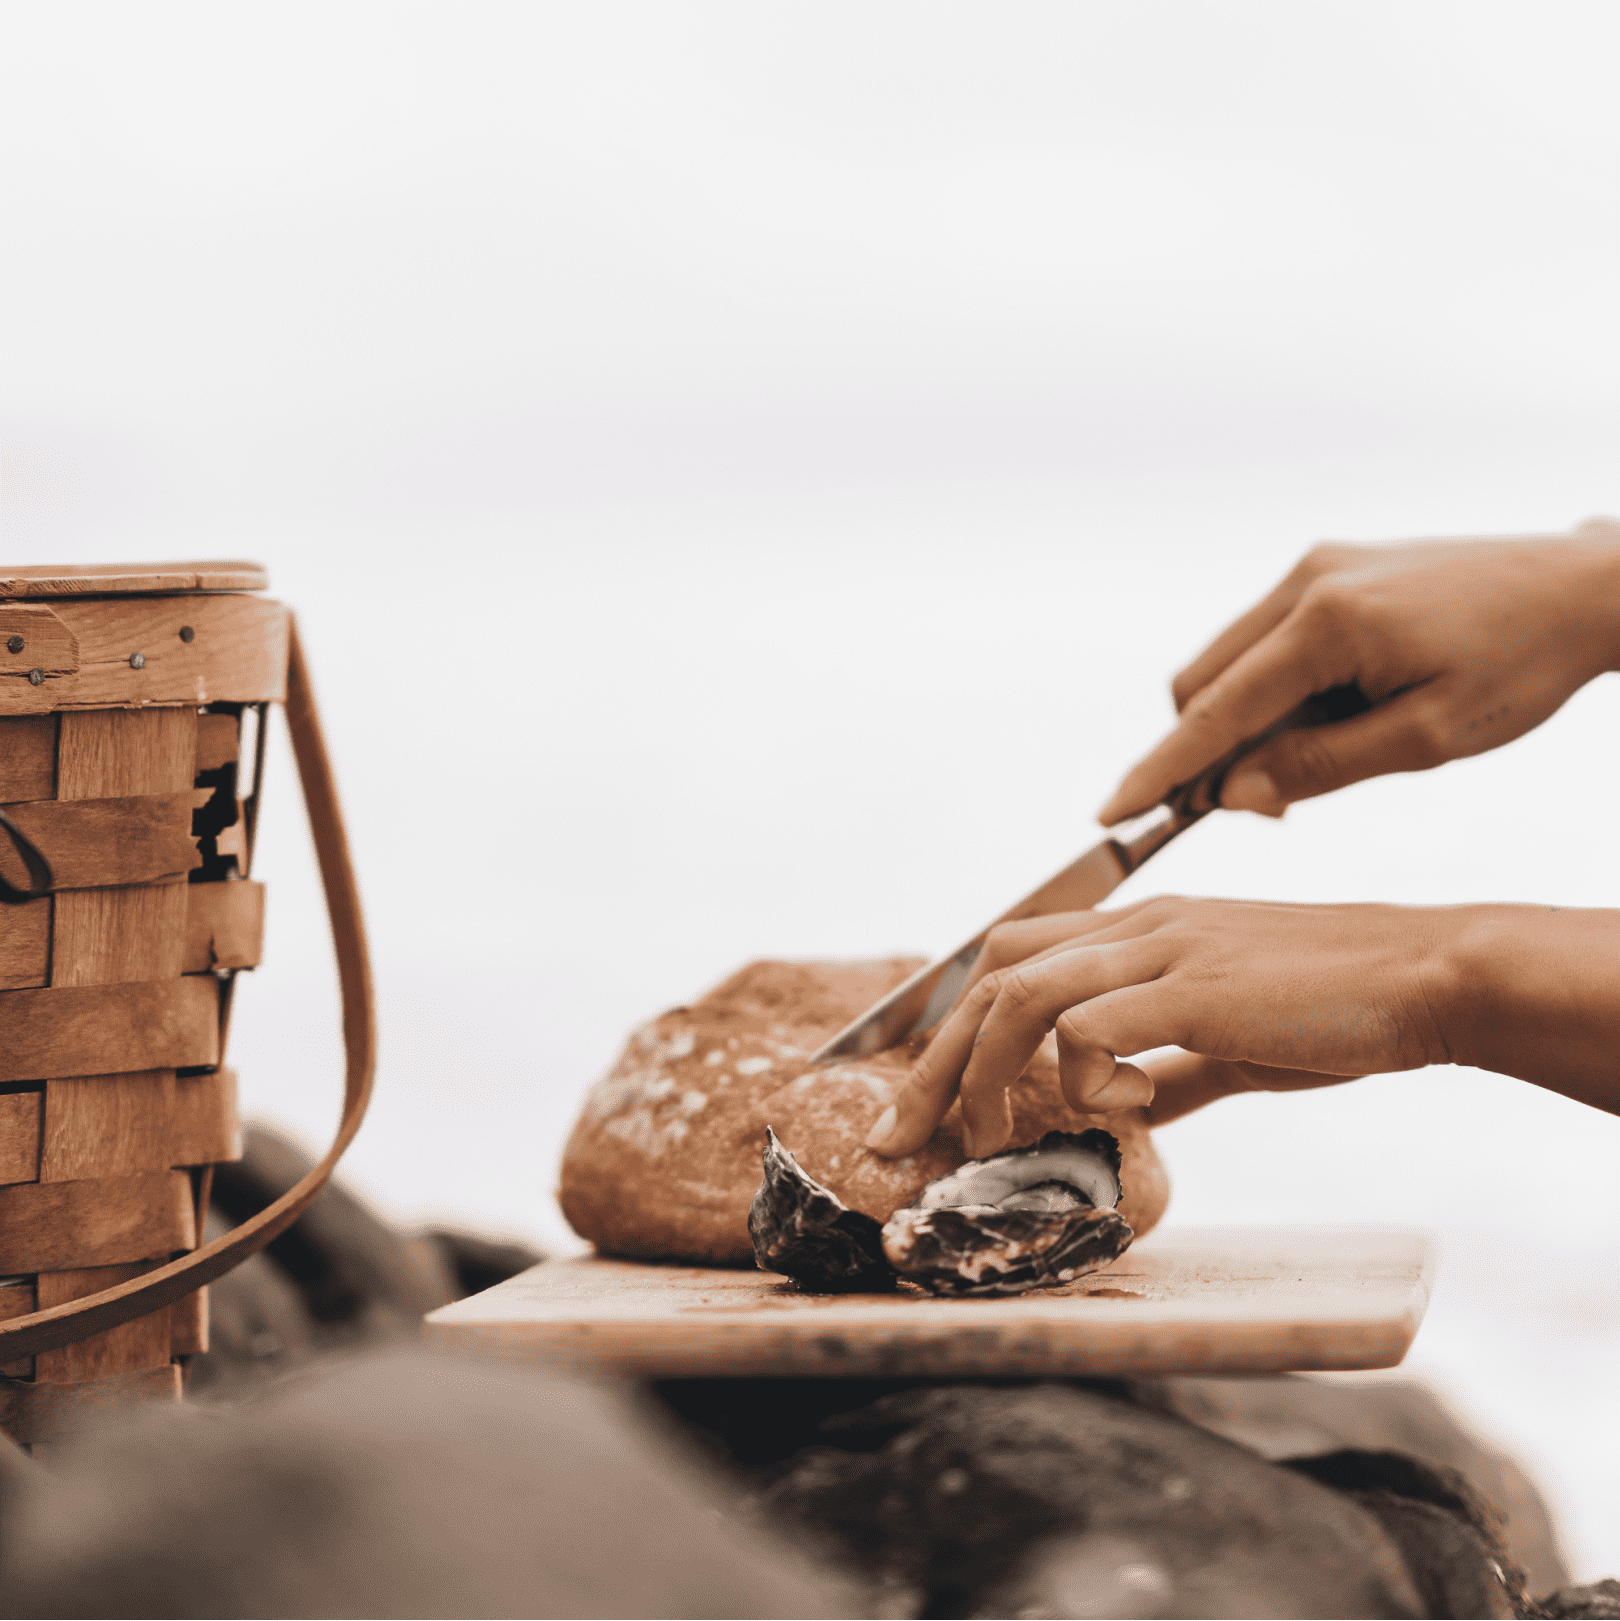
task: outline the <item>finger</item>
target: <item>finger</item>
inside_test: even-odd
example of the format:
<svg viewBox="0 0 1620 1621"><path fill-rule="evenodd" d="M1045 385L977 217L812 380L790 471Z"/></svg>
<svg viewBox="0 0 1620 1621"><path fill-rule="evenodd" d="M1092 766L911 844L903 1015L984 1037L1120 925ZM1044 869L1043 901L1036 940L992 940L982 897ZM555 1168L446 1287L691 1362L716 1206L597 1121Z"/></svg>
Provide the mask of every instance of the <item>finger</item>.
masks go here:
<svg viewBox="0 0 1620 1621"><path fill-rule="evenodd" d="M906 1106L895 1109L895 1121L881 1120L865 1145L889 1153L910 1153L911 1149L891 1149L885 1141L902 1114L911 1115L911 1127L898 1142L923 1144L957 1095L962 1074L983 1039L983 1026L996 1001L1006 968L998 968L966 986L918 1061L918 1087ZM1079 948L1141 939L1185 915L1189 902L1160 894L1105 913L1064 913L1083 933L1060 941L1014 965L1033 970ZM1023 939L1033 943L1040 935L1033 929L1023 931ZM1249 901L1229 901L1226 905L1250 905ZM996 979L998 986L986 986L985 979Z"/></svg>
<svg viewBox="0 0 1620 1621"><path fill-rule="evenodd" d="M864 1143L867 1148L886 1157L902 1157L925 1144L959 1093L959 1083L979 1028L996 995L998 979L987 975L968 987L932 1035L893 1102L875 1123Z"/></svg>
<svg viewBox="0 0 1620 1621"><path fill-rule="evenodd" d="M952 1003L941 1016L940 1024L950 1016L983 978L1021 962L1037 960L1106 931L1111 939L1133 930L1121 926L1151 902L1141 901L1105 912L1091 910L1055 914L997 924L987 934L985 943Z"/></svg>
<svg viewBox="0 0 1620 1621"><path fill-rule="evenodd" d="M958 1094L961 1067L933 1057L940 1040L937 1035L915 1064L889 1107L878 1117L865 1140L865 1148L890 1159L911 1154L928 1142Z"/></svg>
<svg viewBox="0 0 1620 1621"><path fill-rule="evenodd" d="M1228 777L1221 791L1221 805L1278 817L1289 804L1320 795L1378 775L1430 769L1452 755L1446 743L1441 691L1433 684L1415 689L1363 715L1333 724L1284 733L1238 763Z"/></svg>
<svg viewBox="0 0 1620 1621"><path fill-rule="evenodd" d="M1081 1112L1103 1113L1153 1101L1155 1082L1138 1066L1119 1062L1119 1055L1129 1055L1180 1042L1182 1023L1177 1004L1185 998L1165 994L1163 980L1139 981L1067 1009L1055 1022L1061 1088L1068 1104Z"/></svg>
<svg viewBox="0 0 1620 1621"><path fill-rule="evenodd" d="M1064 1098L1077 1113L1110 1114L1126 1108L1144 1107L1152 1103L1155 1093L1154 1083L1140 1067L1133 1063L1118 1061L1113 1054L1098 1049L1087 1058L1084 1082L1077 1077L1063 1084Z"/></svg>
<svg viewBox="0 0 1620 1621"><path fill-rule="evenodd" d="M1239 657L1282 623L1297 604L1309 582L1294 571L1258 604L1236 620L1172 679L1172 696L1179 715L1193 697L1229 667Z"/></svg>
<svg viewBox="0 0 1620 1621"><path fill-rule="evenodd" d="M886 1157L900 1157L916 1151L930 1138L958 1095L963 1073L973 1055L978 1035L996 999L999 983L986 983L1005 971L999 968L980 974L970 981L936 1030L892 1104L877 1118L864 1146ZM998 926L991 936L1002 935L1007 953L1016 950L1020 942L1032 945L1058 931L1059 924L1081 930L1080 944L1113 944L1148 935L1179 914L1183 903L1156 896L1109 912L1070 913ZM1066 938L1025 960L1029 965L1042 964L1076 947L1076 938ZM1022 1073L1022 1065L1010 1076L1009 1085Z"/></svg>
<svg viewBox="0 0 1620 1621"><path fill-rule="evenodd" d="M1153 1084L1154 1094L1146 1112L1149 1127L1163 1126L1223 1097L1254 1091L1275 1092L1314 1089L1341 1084L1358 1077L1327 1074L1311 1070L1264 1065L1249 1061L1227 1060L1183 1051L1148 1060L1141 1066Z"/></svg>
<svg viewBox="0 0 1620 1621"><path fill-rule="evenodd" d="M1129 773L1099 816L1106 826L1159 804L1172 789L1189 782L1232 750L1276 722L1307 697L1343 679L1320 636L1313 639L1302 634L1301 616L1295 615L1246 652L1189 704L1179 723L1154 750Z"/></svg>
<svg viewBox="0 0 1620 1621"><path fill-rule="evenodd" d="M1286 619L1311 585L1325 575L1350 566L1364 557L1364 549L1327 543L1313 548L1269 595L1232 624L1174 678L1171 691L1179 714L1198 692L1227 669L1240 656Z"/></svg>
<svg viewBox="0 0 1620 1621"><path fill-rule="evenodd" d="M969 987L988 974L1032 958L1049 950L1107 927L1118 920L1120 912L1085 911L1061 913L997 924L990 930L968 981Z"/></svg>
<svg viewBox="0 0 1620 1621"><path fill-rule="evenodd" d="M1122 927L1126 928L1151 901L1141 901L1105 911L1089 910L1062 913L994 925L963 989L969 988L987 975L1022 962L1029 961L1101 935L1114 936Z"/></svg>
<svg viewBox="0 0 1620 1621"><path fill-rule="evenodd" d="M1166 968L1172 947L1151 935L1100 945L1083 945L987 979L976 995L981 1002L991 987L995 994L968 1053L960 1085L964 1125L970 1152L979 1158L1002 1147L1011 1135L1012 1123L1008 1095L1047 1035L1076 1005L1158 976Z"/></svg>
<svg viewBox="0 0 1620 1621"><path fill-rule="evenodd" d="M1227 1075L1227 1061L1182 1051L1145 1061L1141 1067L1153 1085L1153 1096L1147 1107L1147 1122L1150 1127L1165 1125L1229 1094L1236 1085Z"/></svg>

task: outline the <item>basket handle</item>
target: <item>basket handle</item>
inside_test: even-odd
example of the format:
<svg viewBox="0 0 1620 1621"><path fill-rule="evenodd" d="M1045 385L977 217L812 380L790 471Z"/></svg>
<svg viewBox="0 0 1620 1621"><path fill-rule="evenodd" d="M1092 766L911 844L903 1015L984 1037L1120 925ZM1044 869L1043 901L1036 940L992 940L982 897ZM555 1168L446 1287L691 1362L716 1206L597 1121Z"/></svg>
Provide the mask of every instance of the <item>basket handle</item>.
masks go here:
<svg viewBox="0 0 1620 1621"><path fill-rule="evenodd" d="M362 914L337 793L295 620L289 615L289 656L285 710L332 927L341 987L346 1064L344 1105L338 1132L322 1160L288 1192L230 1232L187 1255L128 1282L78 1300L0 1322L0 1366L73 1343L169 1305L224 1274L284 1232L317 1196L360 1126L370 1095L376 1059L376 1032L372 981Z"/></svg>

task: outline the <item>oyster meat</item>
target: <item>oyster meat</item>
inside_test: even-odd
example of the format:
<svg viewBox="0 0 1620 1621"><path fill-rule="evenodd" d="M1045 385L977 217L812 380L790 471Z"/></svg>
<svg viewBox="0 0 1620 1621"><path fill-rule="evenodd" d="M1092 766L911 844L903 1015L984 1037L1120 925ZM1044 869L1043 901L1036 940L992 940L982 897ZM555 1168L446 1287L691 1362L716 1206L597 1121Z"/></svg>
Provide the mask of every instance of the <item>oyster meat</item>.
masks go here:
<svg viewBox="0 0 1620 1621"><path fill-rule="evenodd" d="M970 1162L928 1186L913 1205L895 1212L882 1229L883 1253L901 1277L937 1294L977 1296L1013 1294L1066 1282L1108 1264L1129 1246L1135 1232L1118 1214L1120 1151L1113 1134L1094 1128L1081 1133L1049 1132L1033 1145Z"/></svg>
<svg viewBox="0 0 1620 1621"><path fill-rule="evenodd" d="M827 1188L804 1172L768 1126L762 1157L764 1178L749 1208L748 1226L759 1268L788 1275L805 1288L819 1292L879 1291L895 1288L896 1276L884 1254L881 1225L871 1216L849 1209Z"/></svg>
<svg viewBox="0 0 1620 1621"><path fill-rule="evenodd" d="M802 1169L768 1127L763 1157L764 1178L750 1208L749 1227L759 1268L784 1273L817 1292L876 1291L895 1287L902 1279L936 1294L975 1296L1004 1295L1062 1283L1108 1264L1128 1247L1135 1233L1119 1214L1121 1149L1112 1133L1094 1128L1077 1134L1051 1130L1035 1144L967 1163L926 1186L913 1204L894 1212L885 1225L849 1207Z"/></svg>

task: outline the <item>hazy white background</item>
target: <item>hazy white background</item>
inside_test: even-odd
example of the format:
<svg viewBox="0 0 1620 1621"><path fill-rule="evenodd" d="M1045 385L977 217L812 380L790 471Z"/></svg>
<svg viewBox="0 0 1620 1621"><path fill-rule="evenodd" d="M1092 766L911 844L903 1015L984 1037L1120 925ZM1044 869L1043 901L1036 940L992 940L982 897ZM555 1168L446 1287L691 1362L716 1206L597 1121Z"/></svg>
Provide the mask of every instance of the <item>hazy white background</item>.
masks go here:
<svg viewBox="0 0 1620 1621"><path fill-rule="evenodd" d="M1317 539L1553 529L1620 506L1620 175L1614 79L1620 12L1597 4L951 4L93 4L0 5L0 533L7 561L256 556L302 616L345 789L375 943L385 1047L376 1105L347 1173L383 1210L561 1241L553 1166L581 1093L635 1021L701 990L746 958L940 949L1091 842L1095 806L1169 720L1169 674ZM1447 1069L1303 1096L1235 1101L1163 1132L1180 1222L1390 1221L1437 1226L1447 1255L1433 1311L1409 1364L1527 1460L1559 1508L1579 1575L1620 1574L1620 1121L1501 1078ZM1607 677L1508 752L1297 807L1282 824L1216 816L1129 888L1315 900L1619 902L1620 682ZM335 1119L340 1067L330 955L285 749L273 761L259 872L273 887L267 964L240 994L233 1047L250 1108L315 1142Z"/></svg>

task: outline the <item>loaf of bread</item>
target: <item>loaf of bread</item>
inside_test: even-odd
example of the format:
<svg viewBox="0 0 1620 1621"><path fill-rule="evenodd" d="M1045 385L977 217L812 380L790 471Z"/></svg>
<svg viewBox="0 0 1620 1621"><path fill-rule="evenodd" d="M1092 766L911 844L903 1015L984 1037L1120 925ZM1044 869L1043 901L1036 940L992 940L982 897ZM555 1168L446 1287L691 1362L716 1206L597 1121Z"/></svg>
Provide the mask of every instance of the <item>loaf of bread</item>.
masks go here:
<svg viewBox="0 0 1620 1621"><path fill-rule="evenodd" d="M865 1149L864 1139L901 1084L913 1055L904 1049L814 1070L807 1065L810 1053L921 964L914 958L857 962L754 962L689 1007L674 1008L634 1033L615 1067L590 1090L564 1155L559 1193L563 1213L577 1232L607 1254L714 1264L753 1264L747 1211L761 1180L761 1153L768 1124L804 1168L849 1206L882 1221L964 1162L959 1109L954 1105L928 1143L915 1154L891 1161ZM1168 1202L1168 1185L1140 1108L1099 1116L1077 1114L1061 1098L1054 1047L1046 1044L1011 1093L1015 1146L1033 1142L1049 1130L1082 1131L1099 1125L1118 1137L1122 1155L1120 1213L1140 1237L1160 1219Z"/></svg>

